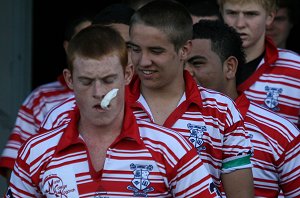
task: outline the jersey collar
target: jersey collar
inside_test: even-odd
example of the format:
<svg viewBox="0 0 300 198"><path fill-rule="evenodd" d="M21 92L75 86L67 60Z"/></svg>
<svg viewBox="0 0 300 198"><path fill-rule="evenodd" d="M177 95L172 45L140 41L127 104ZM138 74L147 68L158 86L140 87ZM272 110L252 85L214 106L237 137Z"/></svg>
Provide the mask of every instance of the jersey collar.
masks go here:
<svg viewBox="0 0 300 198"><path fill-rule="evenodd" d="M83 144L83 142L79 135L77 124L80 116L80 113L78 107L76 106L69 114L71 120L68 124L68 125L65 129L61 138L58 144L57 151L58 152L60 152L69 147L76 144ZM139 132L138 126L136 122L135 118L130 108L125 103L125 114L122 128L121 133L117 138L112 145L112 146L116 144L123 139L131 139L137 142L138 144L142 144L142 141Z"/></svg>
<svg viewBox="0 0 300 198"><path fill-rule="evenodd" d="M240 96L239 94L239 97L235 99L235 104L236 102L237 107L239 110L243 118L245 118L250 105L250 101L247 98L245 94L241 94Z"/></svg>
<svg viewBox="0 0 300 198"><path fill-rule="evenodd" d="M186 102L190 103L188 104L194 103L198 106L201 107L202 101L199 91L198 85L189 73L188 71L184 71L185 87ZM130 84L128 86L126 90L126 99L128 103L132 106L136 106L134 105L140 96L140 86L141 82L137 75L135 75L132 80Z"/></svg>

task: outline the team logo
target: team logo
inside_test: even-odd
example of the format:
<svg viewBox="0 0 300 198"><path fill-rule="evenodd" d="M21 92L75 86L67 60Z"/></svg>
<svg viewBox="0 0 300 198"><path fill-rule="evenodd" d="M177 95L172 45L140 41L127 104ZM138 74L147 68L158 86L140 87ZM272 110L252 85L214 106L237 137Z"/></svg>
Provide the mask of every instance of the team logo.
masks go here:
<svg viewBox="0 0 300 198"><path fill-rule="evenodd" d="M75 190L74 188L70 189L68 189L68 185L65 185L62 180L61 178L56 175L50 175L48 176L47 176L44 182L45 189L45 193L52 195L59 198L68 198L68 194L74 192Z"/></svg>
<svg viewBox="0 0 300 198"><path fill-rule="evenodd" d="M10 188L9 187L6 193L6 198L14 198L14 197Z"/></svg>
<svg viewBox="0 0 300 198"><path fill-rule="evenodd" d="M135 197L147 197L147 193L154 191L154 189L153 187L149 187L150 183L150 182L148 179L150 172L153 168L153 166L151 165L145 165L133 164L133 163L130 165L130 169L133 170L134 178L132 181L133 186L129 185L127 188L128 190L132 190L134 194Z"/></svg>
<svg viewBox="0 0 300 198"><path fill-rule="evenodd" d="M206 149L204 145L203 147L203 142L204 142L202 138L203 138L203 135L207 130L206 126L200 126L189 123L188 122L187 126L190 131L190 135L189 139L195 147L197 150L199 155L201 151Z"/></svg>
<svg viewBox="0 0 300 198"><path fill-rule="evenodd" d="M214 194L214 193L218 195L218 197L222 198L220 197L222 197L220 192L217 187L214 183L215 182L213 182L209 184L209 188L210 194Z"/></svg>
<svg viewBox="0 0 300 198"><path fill-rule="evenodd" d="M278 103L278 99L283 90L281 89L283 88L277 88L266 86L265 89L266 92L267 90L267 96L264 102L265 102L266 107L267 107L272 110L274 111L278 111L280 110L278 106L279 102Z"/></svg>

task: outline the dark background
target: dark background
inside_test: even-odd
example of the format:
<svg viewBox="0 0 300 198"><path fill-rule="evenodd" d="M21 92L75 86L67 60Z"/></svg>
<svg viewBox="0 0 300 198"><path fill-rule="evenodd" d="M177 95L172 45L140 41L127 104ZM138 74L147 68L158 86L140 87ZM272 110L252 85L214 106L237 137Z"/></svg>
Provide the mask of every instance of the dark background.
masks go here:
<svg viewBox="0 0 300 198"><path fill-rule="evenodd" d="M83 1L65 0L60 1L50 0L33 0L33 37L32 78L32 89L33 89L42 84L48 83L56 80L58 75L61 73L66 64L65 55L63 44L64 32L66 24L77 16L82 15L88 15L93 16L106 6L113 3L123 2L116 0L87 0ZM300 40L298 35L300 35L299 24L293 30L290 35L290 39L288 41L288 48L300 53Z"/></svg>
<svg viewBox="0 0 300 198"><path fill-rule="evenodd" d="M64 32L66 24L77 16L84 15L94 16L97 13L103 8L109 4L118 2L119 1L107 0L86 0L82 1L66 0L59 1L51 0L33 0L33 39L32 52L32 89L42 84L55 81L66 65L65 54L63 47Z"/></svg>

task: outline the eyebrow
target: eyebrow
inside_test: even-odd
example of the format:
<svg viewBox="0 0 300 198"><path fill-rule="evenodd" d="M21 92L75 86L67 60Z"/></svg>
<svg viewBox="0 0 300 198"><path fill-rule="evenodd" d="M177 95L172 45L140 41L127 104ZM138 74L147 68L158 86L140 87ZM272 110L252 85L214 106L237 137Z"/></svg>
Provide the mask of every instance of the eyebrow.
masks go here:
<svg viewBox="0 0 300 198"><path fill-rule="evenodd" d="M118 74L112 73L113 74L108 74L104 76L103 75L100 79L110 78L110 77L114 78L117 77ZM77 77L79 78L77 79L87 79L91 80L96 79L91 77L90 77L82 75ZM98 77L97 79L99 79Z"/></svg>
<svg viewBox="0 0 300 198"><path fill-rule="evenodd" d="M128 41L125 43L129 46L132 46L139 47L139 46L135 44L130 41Z"/></svg>
<svg viewBox="0 0 300 198"><path fill-rule="evenodd" d="M198 59L207 60L204 56L196 55L192 57L187 60L189 62L190 62L194 61Z"/></svg>
<svg viewBox="0 0 300 198"><path fill-rule="evenodd" d="M154 49L165 49L163 47L159 46L150 46L147 48ZM141 47L139 45L132 43L134 42L128 41L127 44L132 46L139 47Z"/></svg>
<svg viewBox="0 0 300 198"><path fill-rule="evenodd" d="M256 10L250 10L252 9L246 10L237 10L229 8L228 8L223 11L228 12L234 12L241 13L239 12L246 13L260 13L260 11Z"/></svg>

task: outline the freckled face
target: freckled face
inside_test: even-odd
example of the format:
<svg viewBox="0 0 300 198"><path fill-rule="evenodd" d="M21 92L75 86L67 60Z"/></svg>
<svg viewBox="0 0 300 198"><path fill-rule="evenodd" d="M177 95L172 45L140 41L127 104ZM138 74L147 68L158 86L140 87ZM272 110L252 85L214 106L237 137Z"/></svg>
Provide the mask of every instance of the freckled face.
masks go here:
<svg viewBox="0 0 300 198"><path fill-rule="evenodd" d="M77 56L76 57L73 63L73 71L72 75L68 69L64 70L64 75L67 83L70 88L73 89L74 93L80 112L81 120L92 125L100 126L112 124L115 121L122 118L124 106L124 85L128 84L129 82L125 73L125 76L118 56L114 55L110 55L100 59L93 59ZM112 100L109 112L104 110L100 106L100 102L107 93L114 88L119 89L118 94L115 99Z"/></svg>

